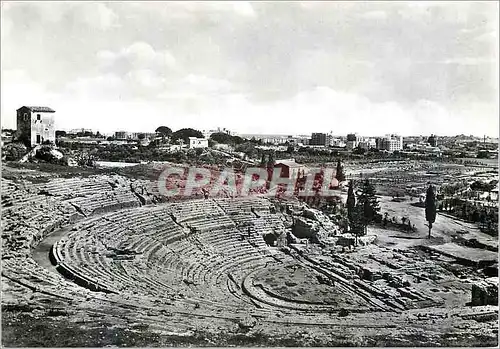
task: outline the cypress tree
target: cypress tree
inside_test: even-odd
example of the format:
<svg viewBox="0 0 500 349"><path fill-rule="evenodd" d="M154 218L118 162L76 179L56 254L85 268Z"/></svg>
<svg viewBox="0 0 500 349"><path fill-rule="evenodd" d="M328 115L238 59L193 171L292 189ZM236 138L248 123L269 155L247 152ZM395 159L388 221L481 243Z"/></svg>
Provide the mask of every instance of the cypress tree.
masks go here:
<svg viewBox="0 0 500 349"><path fill-rule="evenodd" d="M261 167L265 167L266 165L266 158L265 153L263 153L261 159L260 165Z"/></svg>
<svg viewBox="0 0 500 349"><path fill-rule="evenodd" d="M339 183L339 184L344 181L345 181L345 175L343 171L343 167L339 158L337 162L336 173L335 178L336 178Z"/></svg>
<svg viewBox="0 0 500 349"><path fill-rule="evenodd" d="M360 191L357 198L358 202L359 209L362 214L362 221L365 235L366 233L367 227L374 219L376 215L380 209L378 201L376 194L375 187L370 183L369 179L365 179L362 184Z"/></svg>
<svg viewBox="0 0 500 349"><path fill-rule="evenodd" d="M354 193L354 184L352 180L350 180L348 185L347 202L346 201L348 219L351 225L353 224L354 210L356 203L356 201Z"/></svg>
<svg viewBox="0 0 500 349"><path fill-rule="evenodd" d="M428 222L429 232L428 238L432 237L431 236L431 233L432 225L435 221L436 215L436 197L434 188L431 184L427 190L425 202L425 211L426 221Z"/></svg>
<svg viewBox="0 0 500 349"><path fill-rule="evenodd" d="M270 153L268 157L267 167L270 168L274 168L275 162L274 153Z"/></svg>

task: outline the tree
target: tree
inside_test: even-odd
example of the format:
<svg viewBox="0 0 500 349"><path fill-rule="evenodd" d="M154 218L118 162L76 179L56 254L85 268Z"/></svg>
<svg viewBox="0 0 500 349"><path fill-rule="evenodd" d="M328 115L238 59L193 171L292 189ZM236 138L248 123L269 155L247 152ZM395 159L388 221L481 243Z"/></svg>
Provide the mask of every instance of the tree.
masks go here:
<svg viewBox="0 0 500 349"><path fill-rule="evenodd" d="M226 133L222 132L216 132L218 133L213 133L209 138L218 143L225 144L232 144L233 142L232 136Z"/></svg>
<svg viewBox="0 0 500 349"><path fill-rule="evenodd" d="M352 214L351 233L353 233L355 237L355 245L357 246L358 244L359 236L364 235L365 233L366 228L364 216L364 206L359 204L359 201L358 203L352 210Z"/></svg>
<svg viewBox="0 0 500 349"><path fill-rule="evenodd" d="M245 142L245 140L239 136L234 135L233 137L232 135L232 142L236 145L237 145L241 144Z"/></svg>
<svg viewBox="0 0 500 349"><path fill-rule="evenodd" d="M353 180L350 180L348 185L347 202L346 200L347 212L348 220L351 227L354 228L355 224L356 224L355 219L357 218L355 210L356 206L356 201L354 193L354 184ZM356 241L357 239L357 233L356 235Z"/></svg>
<svg viewBox="0 0 500 349"><path fill-rule="evenodd" d="M258 139L258 140L254 137L256 136L252 137L249 141L252 143L256 144L261 145L263 144L262 139Z"/></svg>
<svg viewBox="0 0 500 349"><path fill-rule="evenodd" d="M63 137L65 137L67 133L65 132L67 131L60 130L56 130L55 133L56 138Z"/></svg>
<svg viewBox="0 0 500 349"><path fill-rule="evenodd" d="M350 180L348 185L347 202L346 200L348 218L350 223L352 224L353 215L355 204L356 206L356 201L354 193L354 184L352 180Z"/></svg>
<svg viewBox="0 0 500 349"><path fill-rule="evenodd" d="M81 132L77 132L76 136L79 137L92 137L94 136L92 132L90 131L79 131Z"/></svg>
<svg viewBox="0 0 500 349"><path fill-rule="evenodd" d="M352 152L352 153L357 155L361 155L365 154L366 150L365 149L360 147L356 147Z"/></svg>
<svg viewBox="0 0 500 349"><path fill-rule="evenodd" d="M476 158L477 157L479 159L486 159L490 157L488 151L485 151L482 150L478 151Z"/></svg>
<svg viewBox="0 0 500 349"><path fill-rule="evenodd" d="M244 153L247 157L252 158L257 154L257 149L256 149L254 144L250 142L246 142L244 143L239 145L235 147L235 151Z"/></svg>
<svg viewBox="0 0 500 349"><path fill-rule="evenodd" d="M171 137L173 144L177 141L182 140L185 144L189 143L189 137L192 137L203 138L203 134L199 131L191 128L183 128L172 133Z"/></svg>
<svg viewBox="0 0 500 349"><path fill-rule="evenodd" d="M339 183L339 184L344 181L345 181L345 175L343 171L343 167L339 158L337 162L336 173L335 178L336 178Z"/></svg>
<svg viewBox="0 0 500 349"><path fill-rule="evenodd" d="M172 135L172 131L169 127L165 126L160 126L154 131L157 133L163 136L170 137Z"/></svg>
<svg viewBox="0 0 500 349"><path fill-rule="evenodd" d="M477 209L474 209L474 210L472 214L472 220L474 223L478 222L480 217L479 213Z"/></svg>
<svg viewBox="0 0 500 349"><path fill-rule="evenodd" d="M266 158L265 153L263 153L261 158L260 165L262 167L266 167Z"/></svg>
<svg viewBox="0 0 500 349"><path fill-rule="evenodd" d="M366 234L367 226L374 220L380 209L378 201L376 194L375 187L370 183L369 179L365 179L363 182L357 197L358 204L357 204L362 212L362 221L365 235Z"/></svg>
<svg viewBox="0 0 500 349"><path fill-rule="evenodd" d="M275 161L274 154L275 153L271 152L268 157L267 168L269 168L273 169L275 164Z"/></svg>
<svg viewBox="0 0 500 349"><path fill-rule="evenodd" d="M432 237L431 236L431 233L432 225L435 221L436 215L436 199L435 190L434 188L431 184L427 190L425 202L425 212L426 220L428 223L429 229L429 233L428 238Z"/></svg>

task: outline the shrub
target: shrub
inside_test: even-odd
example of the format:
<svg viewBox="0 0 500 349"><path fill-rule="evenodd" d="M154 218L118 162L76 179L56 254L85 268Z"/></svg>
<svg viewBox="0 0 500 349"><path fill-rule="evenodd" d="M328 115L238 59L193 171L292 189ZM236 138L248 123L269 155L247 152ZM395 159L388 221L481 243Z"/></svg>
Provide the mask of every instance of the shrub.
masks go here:
<svg viewBox="0 0 500 349"><path fill-rule="evenodd" d="M27 152L27 147L22 143L12 143L5 145L2 150L3 156L5 156L5 160L8 161L17 161L21 159Z"/></svg>

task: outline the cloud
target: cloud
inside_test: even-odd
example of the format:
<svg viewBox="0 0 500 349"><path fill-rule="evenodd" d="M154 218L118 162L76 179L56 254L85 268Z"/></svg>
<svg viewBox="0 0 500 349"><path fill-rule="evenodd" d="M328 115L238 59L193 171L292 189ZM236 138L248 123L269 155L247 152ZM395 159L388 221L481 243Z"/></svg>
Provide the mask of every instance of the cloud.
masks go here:
<svg viewBox="0 0 500 349"><path fill-rule="evenodd" d="M165 79L159 76L149 69L141 69L135 70L129 72L126 76L132 86L136 86L139 90L144 89L156 89L160 87L165 83Z"/></svg>
<svg viewBox="0 0 500 349"><path fill-rule="evenodd" d="M58 95L48 91L45 85L34 80L23 69L15 69L13 70L2 70L1 85L1 104L2 126L10 128L16 128L16 110L24 105L34 105L51 106L58 99Z"/></svg>
<svg viewBox="0 0 500 349"><path fill-rule="evenodd" d="M86 77L78 78L66 85L66 93L71 96L72 99L77 100L106 100L110 99L115 100L120 98L120 96L123 92L123 80L118 76L110 73L108 74L92 77Z"/></svg>
<svg viewBox="0 0 500 349"><path fill-rule="evenodd" d="M448 64L469 65L491 64L492 64L496 63L494 59L489 57L461 57L457 58L452 58L436 63Z"/></svg>
<svg viewBox="0 0 500 349"><path fill-rule="evenodd" d="M124 48L117 52L113 52L108 50L102 50L97 53L97 56L101 69L107 71L117 70L123 74L125 74L132 70L141 69L147 69L156 70L160 73L165 73L170 70L173 70L177 68L177 62L173 55L168 50L156 50L149 44L145 42L134 42L134 43Z"/></svg>
<svg viewBox="0 0 500 349"><path fill-rule="evenodd" d="M476 36L473 40L481 42L489 43L498 42L498 32L496 31L490 31Z"/></svg>
<svg viewBox="0 0 500 349"><path fill-rule="evenodd" d="M242 1L202 1L198 2L182 1L175 1L173 2L151 2L146 4L128 3L120 4L119 7L131 8L137 11L144 12L153 12L161 17L192 22L198 20L202 21L207 19L216 21L221 19L226 16L225 21L236 14L237 20L257 18L257 14L250 2Z"/></svg>
<svg viewBox="0 0 500 349"><path fill-rule="evenodd" d="M107 30L114 27L118 27L118 18L117 14L104 4L96 2L92 2L90 3L85 3L81 4L81 7L78 12L79 12L82 19L84 21L90 26L98 30Z"/></svg>
<svg viewBox="0 0 500 349"><path fill-rule="evenodd" d="M10 34L12 30L13 26L13 24L11 20L7 18L2 18L1 25L1 35L2 39L8 37ZM5 3L2 3L2 7L3 5Z"/></svg>
<svg viewBox="0 0 500 349"><path fill-rule="evenodd" d="M372 20L383 20L387 19L387 13L384 11L379 10L377 11L372 11L366 12L360 15L360 18Z"/></svg>
<svg viewBox="0 0 500 349"><path fill-rule="evenodd" d="M211 94L218 93L227 93L232 89L232 84L226 80L220 79L211 78L206 76L190 74L181 80L181 85L188 89L201 93L207 93Z"/></svg>
<svg viewBox="0 0 500 349"><path fill-rule="evenodd" d="M68 20L75 27L79 25L83 25L96 31L105 31L111 28L118 26L119 16L104 3L98 2L53 2L49 3L45 2L31 3L18 2L3 8L6 16L12 16L19 20L36 21L41 21L51 25L59 25L64 24L65 27Z"/></svg>
<svg viewBox="0 0 500 349"><path fill-rule="evenodd" d="M231 2L227 2L232 6L234 12L239 15L246 17L253 17L257 16L252 6L249 2L243 1L229 1Z"/></svg>

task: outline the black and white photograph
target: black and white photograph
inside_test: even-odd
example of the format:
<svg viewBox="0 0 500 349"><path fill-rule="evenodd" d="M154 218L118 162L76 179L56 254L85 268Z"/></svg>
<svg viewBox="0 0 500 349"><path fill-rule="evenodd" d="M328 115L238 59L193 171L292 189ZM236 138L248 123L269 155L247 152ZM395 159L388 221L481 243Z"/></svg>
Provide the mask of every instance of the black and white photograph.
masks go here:
<svg viewBox="0 0 500 349"><path fill-rule="evenodd" d="M499 82L499 1L1 1L1 347L20 347L498 347Z"/></svg>

